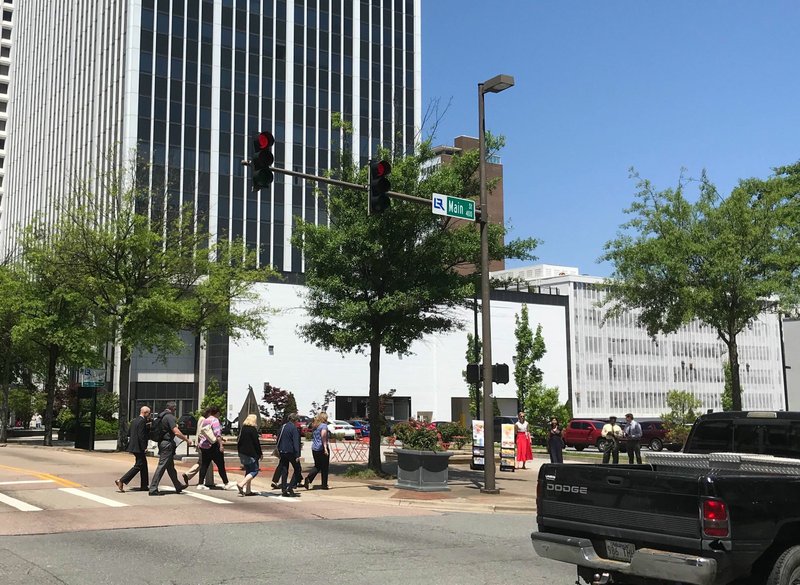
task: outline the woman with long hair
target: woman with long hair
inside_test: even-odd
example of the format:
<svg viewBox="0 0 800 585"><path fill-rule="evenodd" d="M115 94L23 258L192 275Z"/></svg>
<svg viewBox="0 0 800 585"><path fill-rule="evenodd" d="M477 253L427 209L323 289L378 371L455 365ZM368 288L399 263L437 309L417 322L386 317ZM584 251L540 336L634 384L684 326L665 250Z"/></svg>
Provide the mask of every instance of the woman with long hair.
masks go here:
<svg viewBox="0 0 800 585"><path fill-rule="evenodd" d="M201 455L201 464L199 472L200 478L205 478L208 468L212 463L216 464L220 477L225 485L225 489L236 489L236 482L229 482L225 467L224 454L224 442L222 438L222 427L218 417L220 409L216 406L209 406L204 413L205 421L205 426L210 425L215 441L212 442L209 437L204 434L199 444ZM202 489L206 486L199 484L197 489Z"/></svg>
<svg viewBox="0 0 800 585"><path fill-rule="evenodd" d="M252 481L257 475L259 471L259 462L263 457L257 428L257 418L255 414L250 414L245 419L240 430L238 440L238 452L240 461L244 467L245 475L242 481L236 483L240 496L251 495L257 495L259 492L252 492L250 487Z"/></svg>
<svg viewBox="0 0 800 585"><path fill-rule="evenodd" d="M518 412L518 420L515 424L516 438L516 456L517 468L520 468L518 463L521 463L521 469L526 469L526 462L533 459L530 435L528 428L528 423L525 419L525 412Z"/></svg>
<svg viewBox="0 0 800 585"><path fill-rule="evenodd" d="M328 484L329 460L330 462L329 440L327 426L328 417L326 412L322 412L316 416L313 423L312 442L312 453L315 466L307 475L303 484L307 491L310 485L313 481L319 472L322 478L322 484L321 489L325 490L329 489Z"/></svg>
<svg viewBox="0 0 800 585"><path fill-rule="evenodd" d="M562 434L562 430L556 417L553 417L550 422L550 426L548 430L548 451L551 463L563 463L563 450L564 444Z"/></svg>

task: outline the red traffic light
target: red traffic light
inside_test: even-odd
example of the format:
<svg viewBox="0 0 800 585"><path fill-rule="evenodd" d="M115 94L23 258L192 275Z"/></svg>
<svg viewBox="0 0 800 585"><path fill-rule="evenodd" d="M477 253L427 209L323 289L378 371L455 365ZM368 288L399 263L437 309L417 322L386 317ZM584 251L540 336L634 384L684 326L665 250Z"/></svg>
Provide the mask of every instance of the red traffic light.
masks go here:
<svg viewBox="0 0 800 585"><path fill-rule="evenodd" d="M266 131L261 131L258 135L254 142L254 147L257 151L272 147L275 141L274 137L271 133Z"/></svg>
<svg viewBox="0 0 800 585"><path fill-rule="evenodd" d="M376 176L381 178L389 175L391 171L391 165L386 161L379 161L375 166L375 172Z"/></svg>

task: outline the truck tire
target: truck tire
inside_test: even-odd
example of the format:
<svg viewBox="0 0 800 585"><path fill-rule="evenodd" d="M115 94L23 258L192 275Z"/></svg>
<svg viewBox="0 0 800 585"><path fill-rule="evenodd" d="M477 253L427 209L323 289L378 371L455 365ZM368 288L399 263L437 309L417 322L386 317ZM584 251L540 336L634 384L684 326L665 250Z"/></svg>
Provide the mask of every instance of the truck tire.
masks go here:
<svg viewBox="0 0 800 585"><path fill-rule="evenodd" d="M597 448L599 452L603 453L607 450L608 446L608 442L605 439L601 438L597 440L596 444L596 448Z"/></svg>
<svg viewBox="0 0 800 585"><path fill-rule="evenodd" d="M585 447L585 445L574 445L575 450L578 451L583 451Z"/></svg>
<svg viewBox="0 0 800 585"><path fill-rule="evenodd" d="M663 442L658 438L653 438L650 443L649 446L650 450L655 451L661 451L663 448Z"/></svg>
<svg viewBox="0 0 800 585"><path fill-rule="evenodd" d="M780 555L771 571L765 585L791 585L800 581L800 546L792 546L786 550Z"/></svg>

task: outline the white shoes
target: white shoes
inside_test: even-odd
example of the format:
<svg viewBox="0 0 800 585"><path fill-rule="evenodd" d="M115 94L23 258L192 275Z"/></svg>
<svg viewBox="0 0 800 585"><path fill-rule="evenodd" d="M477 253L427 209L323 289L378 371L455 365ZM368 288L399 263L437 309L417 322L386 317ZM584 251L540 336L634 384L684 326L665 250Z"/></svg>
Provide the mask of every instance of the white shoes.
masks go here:
<svg viewBox="0 0 800 585"><path fill-rule="evenodd" d="M202 484L198 484L196 487L197 490L209 490L210 488Z"/></svg>
<svg viewBox="0 0 800 585"><path fill-rule="evenodd" d="M227 484L226 484L224 489L233 491L238 489L237 483L234 481L232 481Z"/></svg>

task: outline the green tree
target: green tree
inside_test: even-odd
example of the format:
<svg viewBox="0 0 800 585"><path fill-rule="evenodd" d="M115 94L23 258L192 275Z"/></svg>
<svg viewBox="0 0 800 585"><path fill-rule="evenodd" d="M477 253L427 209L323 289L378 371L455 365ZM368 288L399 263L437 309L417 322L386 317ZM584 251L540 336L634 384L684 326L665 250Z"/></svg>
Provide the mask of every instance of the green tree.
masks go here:
<svg viewBox="0 0 800 585"><path fill-rule="evenodd" d="M467 383L468 388L469 404L470 413L474 419L480 419L481 389L480 381L472 384ZM482 343L480 339L469 333L467 335L467 348L465 356L467 363L480 364L481 360ZM462 376L466 384L467 376L466 369L462 371Z"/></svg>
<svg viewBox="0 0 800 585"><path fill-rule="evenodd" d="M33 398L32 394L29 390L22 388L15 388L10 390L9 395L9 406L14 415L14 417L21 420L24 426L28 425L33 413Z"/></svg>
<svg viewBox="0 0 800 585"><path fill-rule="evenodd" d="M210 247L203 216L197 221L191 207L164 206L163 185L155 178L153 188L145 187L147 180L137 182L136 168L120 168L111 164L112 170L77 188L74 197L81 205L66 209L56 231L60 232L55 259L72 272L72 278L83 286L84 294L92 301L96 314L109 322L112 339L120 348L119 395L119 420L128 420L129 387L131 356L133 349L141 349L165 356L183 349L180 330L191 330L198 336L212 327L220 327L228 333L250 326L257 337L263 322L257 317L258 309L248 302L231 303L233 297L247 301L251 284L270 272L254 269L253 252L247 253L240 242L229 244L224 241ZM244 279L236 266L253 273ZM118 448L123 448L122 424L118 439Z"/></svg>
<svg viewBox="0 0 800 585"><path fill-rule="evenodd" d="M529 314L527 305L523 304L519 315L515 315L515 326L516 348L514 371L514 377L517 387L517 401L520 408L525 404L526 397L531 388L543 381L543 372L536 364L547 353L542 333L542 325L538 324L535 337L529 325Z"/></svg>
<svg viewBox="0 0 800 585"><path fill-rule="evenodd" d="M297 405L296 400L293 393L290 391L285 409L285 415L293 414L298 414L298 409Z"/></svg>
<svg viewBox="0 0 800 585"><path fill-rule="evenodd" d="M668 441L682 445L685 441L690 430L689 426L696 420L697 416L695 411L702 407L702 402L691 393L687 391L672 390L667 393L666 404L670 411L660 416L664 422L664 426L667 431L666 437Z"/></svg>
<svg viewBox="0 0 800 585"><path fill-rule="evenodd" d="M31 351L29 343L18 334L18 327L22 319L22 308L27 301L27 291L24 274L17 266L7 259L0 263L0 443L7 442L8 421L10 410L9 400L11 386L19 381L20 373L24 364L30 361Z"/></svg>
<svg viewBox="0 0 800 585"><path fill-rule="evenodd" d="M800 238L796 238L800 203L800 164L775 169L774 175L765 180L752 178L740 181L727 198L722 198L704 173L698 183L699 193L695 203L690 202L685 195L688 182L682 177L676 188L657 191L649 181L639 179L636 199L627 212L633 216L621 229L617 237L606 244L602 260L613 263L614 273L608 284L607 302L612 315L627 310L638 310L637 318L650 334L673 332L689 321L698 319L713 328L727 347L731 373L732 409L742 409L739 357L737 339L740 333L764 311L776 304L772 299L778 298L789 307L797 302L797 275L800 270Z"/></svg>
<svg viewBox="0 0 800 585"><path fill-rule="evenodd" d="M390 209L376 216L367 216L367 198L363 191L331 187L325 199L329 213L329 224L315 225L300 220L292 241L305 253L308 322L301 326L302 336L318 345L340 351L369 353L369 415L371 428L379 428L380 360L382 351L400 355L409 354L412 343L426 334L450 330L460 325L453 309L472 297L474 276L461 274L456 268L478 265L480 236L472 224L457 225L430 212L430 207L394 200ZM449 164L433 167L428 164L434 154L426 142L416 154L394 160L390 179L393 190L428 199L433 192L466 196L479 193L475 176L478 165L478 152L459 153ZM530 252L536 245L535 239L517 240L503 244L504 228L498 225L489 225L492 259L507 257L531 258ZM363 185L367 182L366 169L359 170L354 167L349 152L344 151L338 178ZM381 474L380 435L376 432L370 436L369 467ZM489 146L498 147L500 142L494 138Z"/></svg>
<svg viewBox="0 0 800 585"><path fill-rule="evenodd" d="M227 416L227 394L221 390L221 388L217 378L212 376L208 382L205 394L201 403L199 411L196 413L198 419L207 408L214 406Z"/></svg>
<svg viewBox="0 0 800 585"><path fill-rule="evenodd" d="M546 442L547 432L551 418L556 417L563 426L571 417L571 412L566 404L560 404L558 387L547 387L541 382L537 382L530 388L525 397L524 408L529 425L529 431L533 439L540 444Z"/></svg>
<svg viewBox="0 0 800 585"><path fill-rule="evenodd" d="M42 359L35 359L28 365L34 369L36 364L41 363L40 377L44 379L46 405L42 412L45 431L43 441L44 445L51 445L57 384L59 377L66 377L70 369L100 365L103 361L101 349L109 334L105 321L96 318L91 300L82 289L82 284L74 279L71 267L61 263L55 255L58 251L63 252L67 243L61 241L61 234L57 232L48 236L46 227L37 219L27 228L23 238L22 257L25 268L27 294L21 312L21 317L16 333L22 338L27 339L40 355Z"/></svg>

